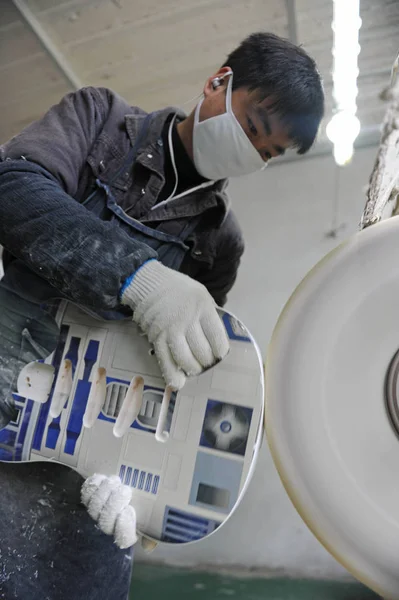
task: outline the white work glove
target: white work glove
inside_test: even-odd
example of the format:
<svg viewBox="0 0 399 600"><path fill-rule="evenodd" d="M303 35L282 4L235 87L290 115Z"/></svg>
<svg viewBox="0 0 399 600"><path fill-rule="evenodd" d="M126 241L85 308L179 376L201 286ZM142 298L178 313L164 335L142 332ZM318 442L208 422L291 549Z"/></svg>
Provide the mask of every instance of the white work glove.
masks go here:
<svg viewBox="0 0 399 600"><path fill-rule="evenodd" d="M95 474L85 480L82 486L81 493L81 500L88 510L89 515L96 521L99 527L105 534L113 535L117 546L122 549L128 548L135 544L137 540L136 527L136 514L134 508L130 504L132 496L132 491L130 487L122 484L118 476L113 476L109 477L99 474Z"/></svg>
<svg viewBox="0 0 399 600"><path fill-rule="evenodd" d="M136 273L131 282L123 292L121 301L133 309L133 319L147 336L153 346L166 384L177 391L183 387L187 376L199 375L204 369L211 367L225 357L229 350L229 343L225 329L216 309L216 304L204 286L188 276L164 266L159 261L151 260L144 264Z"/></svg>

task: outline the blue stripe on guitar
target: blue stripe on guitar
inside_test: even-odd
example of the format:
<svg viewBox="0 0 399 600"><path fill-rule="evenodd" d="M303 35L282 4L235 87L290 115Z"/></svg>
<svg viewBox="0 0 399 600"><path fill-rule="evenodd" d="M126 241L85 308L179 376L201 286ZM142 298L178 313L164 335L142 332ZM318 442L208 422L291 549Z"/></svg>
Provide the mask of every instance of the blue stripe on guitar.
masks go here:
<svg viewBox="0 0 399 600"><path fill-rule="evenodd" d="M0 461L12 461L16 460L15 455L15 442L17 434L16 430L10 430L6 428L0 431Z"/></svg>
<svg viewBox="0 0 399 600"><path fill-rule="evenodd" d="M150 492L151 485L152 483L153 475L149 473L147 475L145 486L145 490L146 492Z"/></svg>
<svg viewBox="0 0 399 600"><path fill-rule="evenodd" d="M0 431L0 444L1 446L5 445L6 446L13 447L15 446L15 442L17 435L17 431L6 428L5 428Z"/></svg>
<svg viewBox="0 0 399 600"><path fill-rule="evenodd" d="M29 399L25 403L25 405L23 417L22 424L19 431L17 441L15 447L15 460L19 461L23 459L22 453L26 435L29 423L32 410L34 405L33 401Z"/></svg>
<svg viewBox="0 0 399 600"><path fill-rule="evenodd" d="M121 464L119 472L119 477L124 484L155 495L157 494L160 479L159 475L154 476L152 473L148 473L145 471L141 471L138 469L134 469L123 464Z"/></svg>
<svg viewBox="0 0 399 600"><path fill-rule="evenodd" d="M154 480L152 488L151 493L155 495L157 494L160 478L159 474L154 477Z"/></svg>
<svg viewBox="0 0 399 600"><path fill-rule="evenodd" d="M216 521L180 510L166 505L164 515L162 535L161 540L171 543L186 543L202 539L217 529L220 524Z"/></svg>
<svg viewBox="0 0 399 600"><path fill-rule="evenodd" d="M128 467L127 470L126 474L125 481L124 480L125 485L130 485L131 478L132 474L132 467Z"/></svg>
<svg viewBox="0 0 399 600"><path fill-rule="evenodd" d="M137 482L139 473L139 469L134 469L133 475L132 479L131 484L132 487L136 487Z"/></svg>
<svg viewBox="0 0 399 600"><path fill-rule="evenodd" d="M97 360L99 351L99 341L94 340L90 340L84 358L85 367L84 368L83 378L78 380L76 389L66 431L66 441L64 451L67 454L73 455L75 453L76 445L83 427L83 416L86 408L88 397L90 392L91 384L89 380L92 370Z"/></svg>
<svg viewBox="0 0 399 600"><path fill-rule="evenodd" d="M146 476L146 472L145 471L141 471L140 473L138 486L137 486L139 490L142 490L144 485L144 481Z"/></svg>
<svg viewBox="0 0 399 600"><path fill-rule="evenodd" d="M55 449L61 431L60 427L61 413L57 418L53 418L47 429L46 444L45 443L46 448ZM69 347L64 359L65 360L69 359L72 364L72 378L74 377L79 357L79 347L81 342L81 338L75 337L71 337ZM52 397L56 381L56 377L54 377L53 389L52 390L51 395ZM57 376L60 365L58 365ZM46 404L50 405L50 401Z"/></svg>
<svg viewBox="0 0 399 600"><path fill-rule="evenodd" d="M23 459L28 459L30 448L25 449L24 454L24 445L31 415L34 404L32 400L27 400L23 397L17 394L13 394L15 401L15 405L18 411L18 416L15 421L10 423L7 427L0 431L0 460L15 461L19 461Z"/></svg>
<svg viewBox="0 0 399 600"><path fill-rule="evenodd" d="M232 318L229 314L224 314L223 317L223 322L225 326L226 331L228 335L229 339L238 341L247 342L251 343L251 339L248 336L242 335L235 333L233 327L232 322Z"/></svg>
<svg viewBox="0 0 399 600"><path fill-rule="evenodd" d="M40 451L51 402L51 400L54 390L56 379L61 362L69 330L69 326L62 325L60 331L60 335L56 350L55 350L52 364L55 370L55 375L52 388L50 393L49 400L41 406L32 444L32 449L35 450Z"/></svg>

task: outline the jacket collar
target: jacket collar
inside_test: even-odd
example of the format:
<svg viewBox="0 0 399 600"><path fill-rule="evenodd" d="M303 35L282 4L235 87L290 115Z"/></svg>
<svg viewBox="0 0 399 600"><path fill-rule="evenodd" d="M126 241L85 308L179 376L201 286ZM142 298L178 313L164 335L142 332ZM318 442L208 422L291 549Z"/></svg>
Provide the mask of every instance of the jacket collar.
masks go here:
<svg viewBox="0 0 399 600"><path fill-rule="evenodd" d="M164 155L162 145L162 132L166 122L171 114L177 114L177 118L183 119L186 117L185 113L172 107L169 107L152 113L147 135L137 155L137 161L150 170L156 172L164 181ZM134 144L146 117L148 113L136 107L132 107L132 113L125 116L126 129L132 145Z"/></svg>
<svg viewBox="0 0 399 600"><path fill-rule="evenodd" d="M164 181L164 155L162 139L162 132L166 122L171 115L177 115L177 121L186 118L186 114L182 110L172 107L167 107L167 108L151 113L151 120L147 135L137 155L137 161L145 167L154 172ZM230 208L229 199L225 192L228 182L227 178L216 182L204 192L204 211L211 209L215 210L216 224L218 227L223 223ZM137 107L132 107L132 113L125 116L125 123L127 132L132 145L134 144L145 119L148 113ZM177 201L181 207L179 212L186 213L184 209L184 204ZM201 212L200 206L196 206L196 212ZM154 217L159 217L157 209L153 213L157 213Z"/></svg>

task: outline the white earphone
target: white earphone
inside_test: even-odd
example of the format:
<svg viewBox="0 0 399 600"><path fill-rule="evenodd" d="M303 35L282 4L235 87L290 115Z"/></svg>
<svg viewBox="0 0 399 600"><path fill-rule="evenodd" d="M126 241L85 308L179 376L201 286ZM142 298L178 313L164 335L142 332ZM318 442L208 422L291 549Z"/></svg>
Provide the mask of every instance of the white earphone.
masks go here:
<svg viewBox="0 0 399 600"><path fill-rule="evenodd" d="M212 80L212 85L213 89L218 89L216 88L223 84L222 83L220 76Z"/></svg>
<svg viewBox="0 0 399 600"><path fill-rule="evenodd" d="M213 79L212 81L212 85L213 89L216 89L222 85L222 80L226 77L233 74L232 71L229 71L224 74Z"/></svg>

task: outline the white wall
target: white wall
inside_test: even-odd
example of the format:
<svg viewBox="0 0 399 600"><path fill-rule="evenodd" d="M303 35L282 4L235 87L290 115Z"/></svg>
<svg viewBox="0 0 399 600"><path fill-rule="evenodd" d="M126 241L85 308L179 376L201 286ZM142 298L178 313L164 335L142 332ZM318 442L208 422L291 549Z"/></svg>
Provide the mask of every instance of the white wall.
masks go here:
<svg viewBox="0 0 399 600"><path fill-rule="evenodd" d="M257 340L264 354L272 331L280 311L294 288L311 267L341 240L356 231L365 200L365 190L376 153L376 147L358 151L351 165L339 173L339 222L344 226L336 240L326 236L331 227L331 219L337 169L329 156L301 160L286 164L280 164L254 176L233 181L229 187L235 209L243 228L247 247L237 282L230 296L228 308L243 320ZM282 487L265 442L262 450L256 472L247 494L231 520L217 533L208 540L189 547L157 550L148 557L138 550L137 559L164 561L170 564L240 566L260 569L265 573L271 573L327 577L344 577L346 573L315 539L300 519Z"/></svg>

